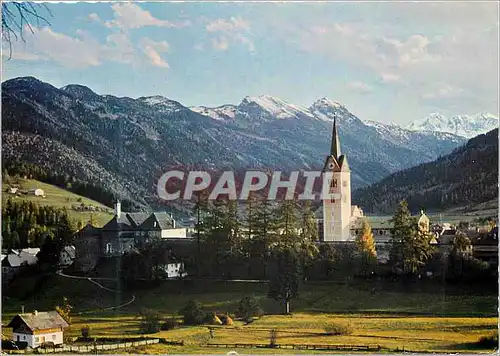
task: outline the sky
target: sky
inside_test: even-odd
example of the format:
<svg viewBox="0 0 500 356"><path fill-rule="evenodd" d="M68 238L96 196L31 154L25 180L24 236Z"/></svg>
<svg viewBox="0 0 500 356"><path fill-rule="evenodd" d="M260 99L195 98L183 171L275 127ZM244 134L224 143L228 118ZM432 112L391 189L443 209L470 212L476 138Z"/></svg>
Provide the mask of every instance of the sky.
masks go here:
<svg viewBox="0 0 500 356"><path fill-rule="evenodd" d="M134 97L160 95L176 100L187 106L215 106L240 103L245 96L272 95L294 104L309 107L315 100L324 97L340 102L361 119L404 125L437 112L447 116L487 112L498 115L499 75L499 2L416 2L242 3L191 2L81 3L54 3L39 11L49 22L33 23L33 33L26 27L23 40L12 41L12 55L3 41L2 80L23 76L32 76L58 87L70 84L83 84L100 94Z"/></svg>

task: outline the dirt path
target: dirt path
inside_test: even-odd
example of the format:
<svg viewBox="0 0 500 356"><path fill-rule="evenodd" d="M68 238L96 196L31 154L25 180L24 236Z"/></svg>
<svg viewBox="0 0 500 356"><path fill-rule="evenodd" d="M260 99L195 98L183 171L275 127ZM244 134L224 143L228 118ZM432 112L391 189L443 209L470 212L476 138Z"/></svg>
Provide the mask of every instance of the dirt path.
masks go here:
<svg viewBox="0 0 500 356"><path fill-rule="evenodd" d="M112 289L104 286L95 280L108 281L115 281L118 279L112 278L93 278L80 276L76 276L68 275L61 272L63 271L58 271L57 274L62 277L66 278L75 279L81 279L86 280L97 286L102 289L114 293L119 292L118 290ZM116 310L132 304L136 298L133 294L131 299L125 303L118 305L99 309L80 312L77 314L80 315L94 313L101 311Z"/></svg>

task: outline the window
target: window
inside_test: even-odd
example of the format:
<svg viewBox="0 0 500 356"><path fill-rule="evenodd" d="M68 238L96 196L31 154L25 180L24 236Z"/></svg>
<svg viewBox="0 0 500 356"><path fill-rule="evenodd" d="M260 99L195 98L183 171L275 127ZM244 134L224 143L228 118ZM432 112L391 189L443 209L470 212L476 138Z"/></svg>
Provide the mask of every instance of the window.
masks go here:
<svg viewBox="0 0 500 356"><path fill-rule="evenodd" d="M106 252L107 254L111 254L112 252L112 245L111 243L107 243L106 246Z"/></svg>
<svg viewBox="0 0 500 356"><path fill-rule="evenodd" d="M335 198L331 198L331 203L335 203L336 199L335 201Z"/></svg>
<svg viewBox="0 0 500 356"><path fill-rule="evenodd" d="M337 187L337 179L333 179L331 182L331 187L334 188L332 187Z"/></svg>
<svg viewBox="0 0 500 356"><path fill-rule="evenodd" d="M344 180L342 184L344 186L342 187L347 187L348 183L347 185L347 180Z"/></svg>
<svg viewBox="0 0 500 356"><path fill-rule="evenodd" d="M35 342L38 343L39 341L39 337L35 337Z"/></svg>
<svg viewBox="0 0 500 356"><path fill-rule="evenodd" d="M56 334L52 335L52 340L56 340L56 335L54 335Z"/></svg>

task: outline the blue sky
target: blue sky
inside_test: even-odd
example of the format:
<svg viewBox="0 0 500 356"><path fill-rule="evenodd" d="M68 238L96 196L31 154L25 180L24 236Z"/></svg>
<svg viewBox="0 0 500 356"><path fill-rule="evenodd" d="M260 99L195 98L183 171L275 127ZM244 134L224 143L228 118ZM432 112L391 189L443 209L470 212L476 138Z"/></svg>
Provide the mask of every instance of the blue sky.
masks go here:
<svg viewBox="0 0 500 356"><path fill-rule="evenodd" d="M72 83L87 85L98 93L132 97L163 95L189 106L201 105L216 106L228 103L238 104L244 96L266 94L276 96L292 103L308 107L317 99L325 96L341 103L362 119L405 124L434 112L450 115L489 112L498 115L498 2L396 3L186 3L100 3L48 4L52 16L47 15L51 26L41 23L33 32L25 32L25 40L13 43L12 59L7 60L8 54L3 47L3 80L20 76L33 76L59 87Z"/></svg>

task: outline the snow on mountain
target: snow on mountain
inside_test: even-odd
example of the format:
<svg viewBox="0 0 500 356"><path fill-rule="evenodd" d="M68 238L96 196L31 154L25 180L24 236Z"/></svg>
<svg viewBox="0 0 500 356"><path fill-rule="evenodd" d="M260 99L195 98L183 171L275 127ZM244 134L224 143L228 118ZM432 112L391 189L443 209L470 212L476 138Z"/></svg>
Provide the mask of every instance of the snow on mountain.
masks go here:
<svg viewBox="0 0 500 356"><path fill-rule="evenodd" d="M144 102L149 105L159 109L161 108L165 111L176 111L184 107L178 102L164 97L159 95L155 95L157 96L141 97L137 99L140 100Z"/></svg>
<svg viewBox="0 0 500 356"><path fill-rule="evenodd" d="M306 108L289 103L281 99L267 95L261 95L256 97L249 96L245 97L238 107L238 112L247 116L259 109L272 116L279 119L285 119L305 117L314 118L314 117Z"/></svg>
<svg viewBox="0 0 500 356"><path fill-rule="evenodd" d="M211 108L203 106L194 107L190 107L190 111L191 110L200 114L206 116L210 117L215 120L225 121L234 119L236 114L236 107L233 105L224 105L219 107Z"/></svg>
<svg viewBox="0 0 500 356"><path fill-rule="evenodd" d="M324 121L333 121L334 117L338 119L343 123L352 123L358 119L355 116L347 110L345 106L336 101L333 101L325 97L317 100L310 106L309 111L317 118Z"/></svg>
<svg viewBox="0 0 500 356"><path fill-rule="evenodd" d="M499 118L493 114L487 113L480 113L473 115L458 115L448 118L441 114L437 113L432 113L427 118L414 121L405 128L412 131L429 132L427 131L450 133L467 138L471 138L481 134L483 134L495 128L498 128L499 122Z"/></svg>

